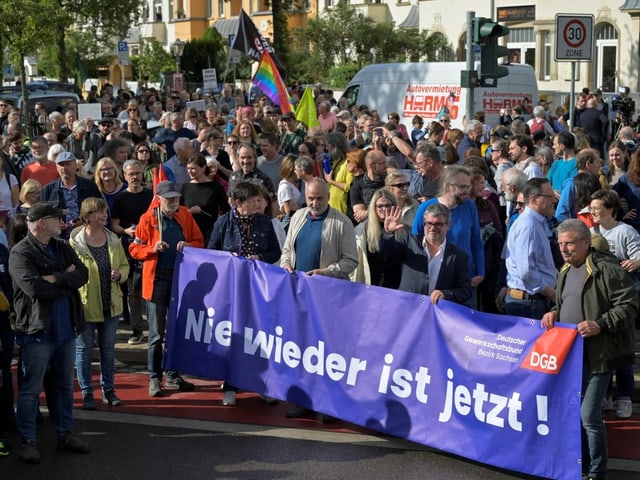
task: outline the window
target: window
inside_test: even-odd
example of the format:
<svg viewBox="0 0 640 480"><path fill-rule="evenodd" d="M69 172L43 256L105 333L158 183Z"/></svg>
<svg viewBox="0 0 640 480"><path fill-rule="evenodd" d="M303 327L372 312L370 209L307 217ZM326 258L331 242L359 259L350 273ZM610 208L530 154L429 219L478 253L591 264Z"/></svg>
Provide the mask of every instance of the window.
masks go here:
<svg viewBox="0 0 640 480"><path fill-rule="evenodd" d="M535 36L533 28L515 28L510 30L507 39L507 45L510 51L509 61L513 63L523 63L528 64L535 68Z"/></svg>
<svg viewBox="0 0 640 480"><path fill-rule="evenodd" d="M551 49L551 40L549 31L543 31L542 34L542 43L543 47L542 58L543 67L542 74L543 80L550 80L551 76L551 69L552 61L554 56Z"/></svg>
<svg viewBox="0 0 640 480"><path fill-rule="evenodd" d="M218 0L218 17L223 17L225 16L224 9L224 0Z"/></svg>

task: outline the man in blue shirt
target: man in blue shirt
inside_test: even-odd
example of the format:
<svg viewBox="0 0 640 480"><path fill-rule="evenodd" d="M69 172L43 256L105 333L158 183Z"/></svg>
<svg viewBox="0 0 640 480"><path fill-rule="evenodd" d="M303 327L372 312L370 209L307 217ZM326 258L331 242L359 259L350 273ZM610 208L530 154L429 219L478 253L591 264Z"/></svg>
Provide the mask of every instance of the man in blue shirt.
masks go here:
<svg viewBox="0 0 640 480"><path fill-rule="evenodd" d="M543 178L534 178L527 181L523 190L526 206L524 211L510 229L505 250L507 277L507 288L499 296L497 303L504 301L504 308L507 314L529 318L540 319L549 308L549 304L555 302L556 271L549 241L545 228L546 216L552 216L554 212L554 192L548 180Z"/></svg>

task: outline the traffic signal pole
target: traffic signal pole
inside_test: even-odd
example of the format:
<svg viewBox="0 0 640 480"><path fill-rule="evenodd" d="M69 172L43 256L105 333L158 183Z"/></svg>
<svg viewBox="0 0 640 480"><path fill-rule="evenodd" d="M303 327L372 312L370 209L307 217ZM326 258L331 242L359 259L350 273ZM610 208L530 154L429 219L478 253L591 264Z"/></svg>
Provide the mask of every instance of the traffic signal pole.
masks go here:
<svg viewBox="0 0 640 480"><path fill-rule="evenodd" d="M473 38L475 11L467 11L467 34L466 43L467 47L466 52L466 68L469 72L473 71L475 67L474 63L475 57L475 48ZM473 118L474 100L474 85L470 84L468 87L465 115L466 123Z"/></svg>

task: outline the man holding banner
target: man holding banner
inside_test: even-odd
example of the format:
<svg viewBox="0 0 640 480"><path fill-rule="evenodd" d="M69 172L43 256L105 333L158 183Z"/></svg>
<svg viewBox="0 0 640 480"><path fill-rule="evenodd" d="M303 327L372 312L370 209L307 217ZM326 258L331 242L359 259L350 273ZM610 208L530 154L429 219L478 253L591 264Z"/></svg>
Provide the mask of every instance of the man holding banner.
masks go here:
<svg viewBox="0 0 640 480"><path fill-rule="evenodd" d="M542 326L551 329L558 322L577 324L578 333L584 338L584 351L581 407L580 411L583 431L582 454L582 466L589 480L605 479L607 472L607 438L601 407L613 369L633 362L635 339L634 321L639 311L639 300L631 277L617 262L615 257L597 253L591 250L591 235L587 226L579 220L569 219L560 224L557 230L559 248L566 263L562 268L558 277L556 293L556 306L542 317Z"/></svg>
<svg viewBox="0 0 640 480"><path fill-rule="evenodd" d="M176 255L183 250L184 246L203 248L204 244L203 236L187 207L180 206L179 202L181 195L172 181L161 181L156 188L159 206L149 210L141 217L135 233L135 239L129 249L132 258L143 262L142 281L142 296L147 302L147 317L149 325L148 346L148 368L150 377L149 396L153 397L162 395L162 376L163 344L171 295L172 280ZM168 370L165 388L186 391L194 391L194 385L182 378L178 372Z"/></svg>

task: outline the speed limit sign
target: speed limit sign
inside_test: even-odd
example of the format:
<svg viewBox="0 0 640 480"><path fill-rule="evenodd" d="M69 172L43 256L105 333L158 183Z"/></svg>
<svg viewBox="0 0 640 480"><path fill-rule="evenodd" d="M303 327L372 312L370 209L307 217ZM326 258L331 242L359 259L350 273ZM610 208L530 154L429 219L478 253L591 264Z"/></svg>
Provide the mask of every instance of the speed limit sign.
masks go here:
<svg viewBox="0 0 640 480"><path fill-rule="evenodd" d="M556 14L556 45L555 60L592 60L593 44L594 39L593 32L594 19L593 15L580 15Z"/></svg>

